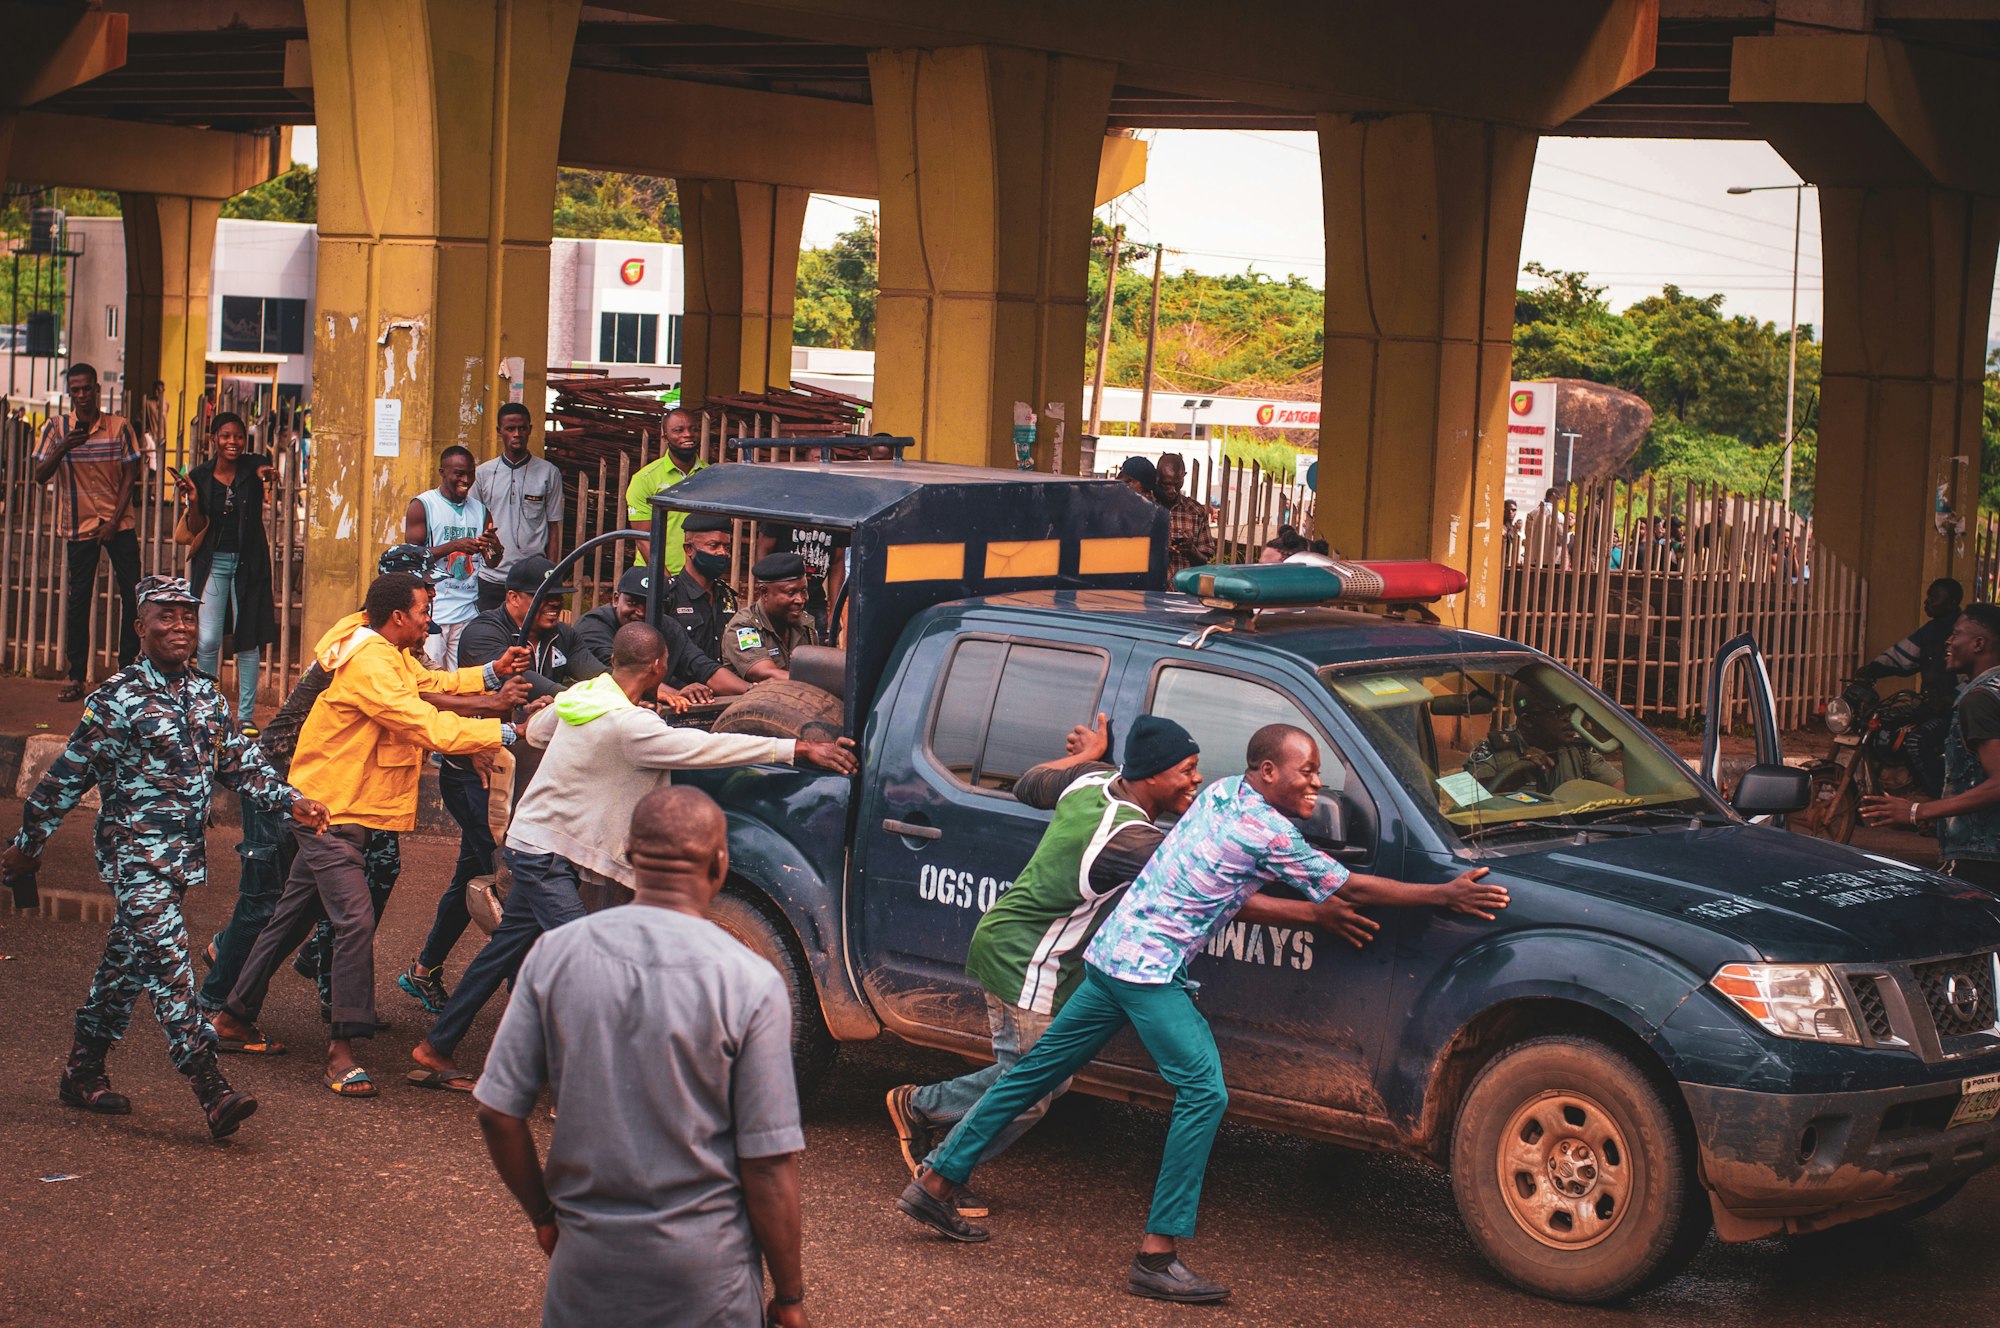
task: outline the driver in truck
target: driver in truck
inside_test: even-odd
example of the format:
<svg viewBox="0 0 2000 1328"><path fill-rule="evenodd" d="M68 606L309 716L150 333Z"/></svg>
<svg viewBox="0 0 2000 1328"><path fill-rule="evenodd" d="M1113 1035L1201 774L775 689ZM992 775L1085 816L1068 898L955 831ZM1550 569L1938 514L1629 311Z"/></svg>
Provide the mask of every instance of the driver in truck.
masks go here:
<svg viewBox="0 0 2000 1328"><path fill-rule="evenodd" d="M1190 1270L1178 1257L1178 1240L1192 1236L1208 1156L1228 1101L1216 1039L1195 1003L1187 969L1213 932L1236 916L1329 928L1358 944L1377 924L1353 914L1354 907L1372 904L1444 908L1491 921L1510 901L1506 888L1482 882L1486 868L1470 869L1441 884L1417 884L1351 872L1308 844L1293 819L1312 814L1321 788L1319 748L1311 734L1288 724L1271 724L1257 730L1247 743L1245 775L1216 780L1199 795L1119 901L1085 952L1083 980L1034 1049L1002 1076L963 1120L937 1157L904 1189L897 1206L910 1218L956 1241L984 1242L989 1232L966 1221L952 1206L956 1190L1016 1115L1085 1067L1118 1032L1131 1025L1176 1095L1151 1212L1128 1275L1128 1291L1139 1296L1183 1303L1215 1303L1229 1298L1229 1289ZM1290 886L1305 899L1274 898L1260 893L1269 883Z"/></svg>
<svg viewBox="0 0 2000 1328"><path fill-rule="evenodd" d="M1524 693L1515 703L1517 722L1511 731L1492 734L1473 749L1464 768L1488 790L1496 794L1520 792L1551 794L1568 781L1584 779L1622 789L1624 777L1618 768L1585 739L1568 707L1550 697Z"/></svg>

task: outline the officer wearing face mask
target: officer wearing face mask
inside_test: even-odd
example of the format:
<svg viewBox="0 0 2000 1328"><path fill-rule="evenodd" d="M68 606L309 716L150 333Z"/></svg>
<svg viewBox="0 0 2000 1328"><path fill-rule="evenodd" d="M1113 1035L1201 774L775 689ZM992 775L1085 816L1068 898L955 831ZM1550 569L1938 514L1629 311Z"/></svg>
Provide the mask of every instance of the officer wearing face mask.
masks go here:
<svg viewBox="0 0 2000 1328"><path fill-rule="evenodd" d="M666 613L685 630L696 647L711 658L720 658L723 628L737 610L737 598L725 580L729 572L732 522L729 518L710 514L692 514L684 524L686 563L682 570L667 580L662 589Z"/></svg>

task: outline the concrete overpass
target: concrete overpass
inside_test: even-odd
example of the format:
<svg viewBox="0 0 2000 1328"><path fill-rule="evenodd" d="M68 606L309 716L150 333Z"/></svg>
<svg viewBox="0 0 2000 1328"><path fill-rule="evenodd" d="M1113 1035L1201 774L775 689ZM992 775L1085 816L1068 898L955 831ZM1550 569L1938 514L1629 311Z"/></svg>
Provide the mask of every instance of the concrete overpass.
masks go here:
<svg viewBox="0 0 2000 1328"><path fill-rule="evenodd" d="M1127 130L1141 127L1307 129L1320 137L1328 253L1322 521L1343 547L1381 556L1436 556L1469 570L1468 623L1492 626L1514 284L1534 151L1543 134L1767 138L1821 194L1826 312L1818 501L1820 532L1871 581L1876 640L1899 635L1928 578L1966 568L1970 553L1933 529L1938 484L1963 511L1976 504L1984 340L2000 226L2000 0L1446 0L1403 6L1033 0L1002 7L958 0L616 0L105 0L103 6L0 0L15 41L0 69L0 176L124 192L134 292L150 322L131 376L197 382L208 234L222 198L283 167L287 126L319 126L321 223L309 629L351 606L407 495L424 486L443 445L491 450L489 415L517 381L541 387L553 173L559 162L677 177L688 248L687 382L691 396L783 380L803 201L813 188L881 199L878 418L945 461L1006 463L1013 401L1080 409L1090 212L1144 170ZM383 395L404 401L404 455L371 456L370 403Z"/></svg>

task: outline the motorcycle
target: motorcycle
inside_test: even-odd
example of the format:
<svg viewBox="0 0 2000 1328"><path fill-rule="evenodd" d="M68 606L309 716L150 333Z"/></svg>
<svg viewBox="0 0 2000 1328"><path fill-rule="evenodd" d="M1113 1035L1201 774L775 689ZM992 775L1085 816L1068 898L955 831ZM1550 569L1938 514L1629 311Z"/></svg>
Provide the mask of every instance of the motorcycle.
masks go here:
<svg viewBox="0 0 2000 1328"><path fill-rule="evenodd" d="M1937 797L1939 790L1930 787L1919 764L1916 749L1918 731L1934 718L1919 691L1906 690L1879 697L1869 682L1857 678L1823 707L1823 720L1833 740L1829 753L1808 768L1813 796L1806 810L1791 819L1792 829L1848 844L1857 824L1861 799L1872 794Z"/></svg>

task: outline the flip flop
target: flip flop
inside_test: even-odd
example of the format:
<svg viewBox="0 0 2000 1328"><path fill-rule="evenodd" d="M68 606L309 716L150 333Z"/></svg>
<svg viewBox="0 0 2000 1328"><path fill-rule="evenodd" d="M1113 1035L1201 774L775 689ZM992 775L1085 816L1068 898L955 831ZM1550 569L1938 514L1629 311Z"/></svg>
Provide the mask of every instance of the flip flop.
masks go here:
<svg viewBox="0 0 2000 1328"><path fill-rule="evenodd" d="M420 1069L406 1072L405 1081L414 1086L437 1090L470 1094L477 1082L477 1076L461 1071L447 1071Z"/></svg>
<svg viewBox="0 0 2000 1328"><path fill-rule="evenodd" d="M58 692L55 699L60 703L73 703L81 701L87 693L87 689L84 684L71 682Z"/></svg>
<svg viewBox="0 0 2000 1328"><path fill-rule="evenodd" d="M283 1044L269 1039L260 1033L256 1037L248 1039L227 1038L217 1033L215 1050L221 1054L238 1054L252 1056L278 1056L286 1054L289 1049Z"/></svg>
<svg viewBox="0 0 2000 1328"><path fill-rule="evenodd" d="M378 1091L363 1067L355 1066L337 1079L330 1076L325 1077L326 1086L337 1095L359 1097L375 1097Z"/></svg>

